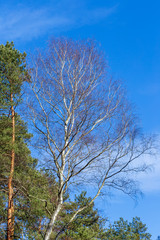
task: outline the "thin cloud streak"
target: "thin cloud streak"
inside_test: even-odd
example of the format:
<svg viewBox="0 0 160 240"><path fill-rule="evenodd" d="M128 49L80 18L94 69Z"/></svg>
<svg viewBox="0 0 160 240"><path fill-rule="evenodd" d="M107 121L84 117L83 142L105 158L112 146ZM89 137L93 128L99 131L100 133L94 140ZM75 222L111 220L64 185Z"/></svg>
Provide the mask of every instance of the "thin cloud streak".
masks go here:
<svg viewBox="0 0 160 240"><path fill-rule="evenodd" d="M15 40L15 39L19 38L29 40L40 35L44 34L46 32L51 28L57 28L71 24L70 20L68 18L61 16L56 15L52 16L47 16L47 10L41 10L43 9L30 11L30 9L23 9L19 11L16 11L8 13L6 19L4 18L6 17L1 16L0 21L0 34L1 39L7 38L11 39L11 38Z"/></svg>
<svg viewBox="0 0 160 240"><path fill-rule="evenodd" d="M141 159L140 160L139 158L140 162L145 163L149 166L151 166L150 170L146 173L147 172L141 173L139 173L134 176L135 180L137 180L138 181L140 185L140 189L141 189L143 193L151 193L160 192L160 163L159 158L160 160L160 154L155 155L146 156Z"/></svg>
<svg viewBox="0 0 160 240"><path fill-rule="evenodd" d="M106 18L112 14L116 11L117 6L110 8L86 9L78 6L74 6L74 11L70 10L69 7L64 9L65 5L63 7L63 1L57 5L51 6L44 6L38 9L31 7L30 8L23 5L18 5L15 7L8 9L1 7L0 28L0 35L1 41L20 39L23 40L30 40L33 38L38 37L45 34L50 31L55 32L59 32L74 28L80 27L84 25L88 25L93 24Z"/></svg>

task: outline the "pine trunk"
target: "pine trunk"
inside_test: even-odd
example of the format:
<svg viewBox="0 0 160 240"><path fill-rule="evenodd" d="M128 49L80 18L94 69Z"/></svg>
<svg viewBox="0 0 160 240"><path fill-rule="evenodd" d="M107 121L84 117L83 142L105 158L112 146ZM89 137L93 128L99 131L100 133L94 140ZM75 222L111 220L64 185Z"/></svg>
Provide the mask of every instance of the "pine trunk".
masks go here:
<svg viewBox="0 0 160 240"><path fill-rule="evenodd" d="M14 146L15 140L15 114L13 106L11 108L12 126L12 142L11 159L11 163L10 174L8 182L8 191L9 189L8 198L8 210L7 227L7 240L13 240L14 238L14 210L13 193L13 176L14 172L15 154ZM11 94L11 103L13 103L13 94Z"/></svg>
<svg viewBox="0 0 160 240"><path fill-rule="evenodd" d="M39 220L38 233L41 234L42 222L42 218L39 219Z"/></svg>

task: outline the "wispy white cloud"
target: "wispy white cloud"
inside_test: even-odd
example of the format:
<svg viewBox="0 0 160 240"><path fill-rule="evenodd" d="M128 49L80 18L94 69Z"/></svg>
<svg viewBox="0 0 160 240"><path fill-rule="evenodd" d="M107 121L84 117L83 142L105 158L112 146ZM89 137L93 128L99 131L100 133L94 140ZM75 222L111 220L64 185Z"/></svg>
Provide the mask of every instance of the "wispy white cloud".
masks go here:
<svg viewBox="0 0 160 240"><path fill-rule="evenodd" d="M44 5L40 5L38 8L35 6L30 7L26 5L21 4L13 6L7 7L3 5L0 5L1 10L0 23L0 36L1 40L9 40L22 39L28 40L42 35L50 31L54 32L58 31L59 32L67 30L73 28L91 24L106 18L110 15L115 12L117 6L110 8L97 8L91 9L85 8L84 4L79 4L75 5L72 1L61 0L56 4Z"/></svg>
<svg viewBox="0 0 160 240"><path fill-rule="evenodd" d="M140 159L139 158L139 162L143 163L143 162L147 164L148 166L150 165L151 167L149 171L147 172L137 174L133 177L139 182L140 186L140 189L145 193L149 193L160 192L160 155L158 152L156 155L152 155L144 156Z"/></svg>
<svg viewBox="0 0 160 240"><path fill-rule="evenodd" d="M12 39L16 39L19 38L28 40L29 39L34 37L38 37L39 35L43 34L49 30L50 28L54 28L56 29L71 24L71 23L70 19L64 16L58 16L58 14L49 15L46 13L48 13L47 9L40 9L38 10L34 9L25 8L17 10L9 11L5 16L1 15L0 20L0 35L1 39L6 38Z"/></svg>

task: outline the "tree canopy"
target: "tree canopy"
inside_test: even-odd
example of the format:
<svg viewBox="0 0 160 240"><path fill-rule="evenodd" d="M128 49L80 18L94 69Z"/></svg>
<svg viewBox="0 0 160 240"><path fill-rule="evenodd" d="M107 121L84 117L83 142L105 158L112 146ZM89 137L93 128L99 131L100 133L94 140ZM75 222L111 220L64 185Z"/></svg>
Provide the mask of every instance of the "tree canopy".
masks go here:
<svg viewBox="0 0 160 240"><path fill-rule="evenodd" d="M16 48L15 50L14 43L12 42L7 42L6 45L0 45L0 93L1 91L0 99L0 111L4 113L5 108L7 111L6 113L8 116L10 109L11 106L16 106L21 96L21 87L23 82L25 81L29 81L29 76L28 71L26 68L26 53L20 53ZM11 101L11 94L13 94L13 101Z"/></svg>
<svg viewBox="0 0 160 240"><path fill-rule="evenodd" d="M18 239L46 240L53 239L75 239L79 240L118 239L150 239L150 234L146 232L147 228L136 216L131 223L121 219L106 229L105 224L106 219L101 218L94 206L94 200L102 193L103 189L111 190L116 189L134 197L137 193L137 188L131 173L146 171L147 166L142 164L135 165L135 161L143 154L148 154L152 148L152 139L144 136L139 130L134 112L127 98L125 89L120 81L115 80L107 75L108 68L104 55L95 42L89 40L75 41L71 39L58 38L51 40L45 52L39 53L32 58L32 62L29 69L26 66L26 52L22 53L15 48L13 42L0 45L0 131L1 138L0 153L1 170L0 175L0 238L9 240ZM27 119L23 110L18 112L17 108L22 101L22 85L26 82L28 96L24 98L27 115ZM32 155L29 146L32 136L40 153L36 160ZM79 193L71 202L69 192L74 193L78 185ZM94 189L88 198L85 190L86 186ZM32 134L28 134L27 122L32 129Z"/></svg>
<svg viewBox="0 0 160 240"><path fill-rule="evenodd" d="M108 240L129 240L150 240L151 238L151 234L147 232L147 229L146 224L143 224L140 219L139 217L136 217L132 219L132 222L128 222L128 221L121 218L117 221L115 221L113 225L110 225L108 231L107 229L106 235Z"/></svg>
<svg viewBox="0 0 160 240"><path fill-rule="evenodd" d="M107 76L107 65L103 54L94 41L76 41L69 39L58 38L51 40L48 47L44 53L38 53L33 60L29 97L30 119L32 119L32 125L38 137L36 146L40 148L45 157L43 162L45 168L54 169L55 177L58 184L58 203L51 216L45 235L45 240L49 240L60 213L66 204L64 196L67 191L73 191L76 184L81 184L82 190L85 184L94 184L92 198L87 206L77 209L69 221L70 224L78 214L93 203L93 202L105 188L110 189L114 188L122 191L130 195L135 196L137 192L136 185L132 178L132 172L146 171L146 165L140 165L133 164L141 155L149 153L152 146L152 141L139 132L136 119L121 82Z"/></svg>

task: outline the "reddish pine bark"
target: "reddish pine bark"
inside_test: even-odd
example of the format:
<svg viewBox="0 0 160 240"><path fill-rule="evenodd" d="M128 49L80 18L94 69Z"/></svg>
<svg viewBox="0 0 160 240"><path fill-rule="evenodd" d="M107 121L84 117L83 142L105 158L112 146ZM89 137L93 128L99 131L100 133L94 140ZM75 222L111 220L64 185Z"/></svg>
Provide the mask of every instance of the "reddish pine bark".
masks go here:
<svg viewBox="0 0 160 240"><path fill-rule="evenodd" d="M42 218L39 219L39 220L38 233L41 234L41 229L42 225L41 227L42 222Z"/></svg>
<svg viewBox="0 0 160 240"><path fill-rule="evenodd" d="M11 159L11 163L10 174L8 182L8 191L9 189L8 198L8 210L7 227L7 240L13 240L14 238L14 210L13 193L13 176L14 172L15 154L14 146L15 140L15 114L13 106L11 108L12 126L12 144ZM11 94L11 104L13 101L13 94Z"/></svg>

